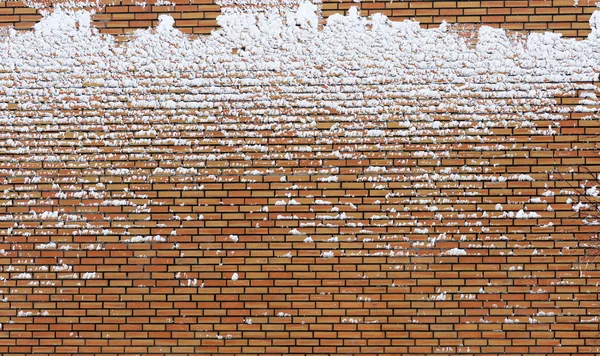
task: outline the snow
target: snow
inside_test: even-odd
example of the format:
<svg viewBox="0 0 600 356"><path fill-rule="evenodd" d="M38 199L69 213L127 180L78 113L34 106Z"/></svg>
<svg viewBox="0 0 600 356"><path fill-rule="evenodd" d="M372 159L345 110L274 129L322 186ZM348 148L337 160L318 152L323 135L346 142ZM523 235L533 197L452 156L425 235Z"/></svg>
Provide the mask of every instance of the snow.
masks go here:
<svg viewBox="0 0 600 356"><path fill-rule="evenodd" d="M540 311L536 313L536 316L553 316L556 314L553 312L548 312Z"/></svg>
<svg viewBox="0 0 600 356"><path fill-rule="evenodd" d="M327 176L329 177L324 177L319 179L320 182L338 182L338 176Z"/></svg>
<svg viewBox="0 0 600 356"><path fill-rule="evenodd" d="M600 192L597 188L597 186L594 186L587 189L586 190L586 194L589 196L597 197L600 193Z"/></svg>
<svg viewBox="0 0 600 356"><path fill-rule="evenodd" d="M348 319L345 318L340 321L343 323L358 324L360 321L357 319L350 318Z"/></svg>
<svg viewBox="0 0 600 356"><path fill-rule="evenodd" d="M305 28L316 29L318 22L318 16L316 13L319 7L309 2L302 2L297 9L295 17L297 22L300 26Z"/></svg>
<svg viewBox="0 0 600 356"><path fill-rule="evenodd" d="M589 39L593 40L597 40L600 39L600 11L594 11L591 15L589 21L591 31L592 31L590 35L589 34ZM596 3L600 5L600 2Z"/></svg>
<svg viewBox="0 0 600 356"><path fill-rule="evenodd" d="M165 242L166 240L167 239L159 235L151 236L152 235L146 236L137 235L129 239L125 239L124 242L138 243L149 242Z"/></svg>
<svg viewBox="0 0 600 356"><path fill-rule="evenodd" d="M293 228L295 229L290 230L289 233L291 235L304 235L304 233L303 233L297 229Z"/></svg>
<svg viewBox="0 0 600 356"><path fill-rule="evenodd" d="M25 312L21 310L19 310L19 312L17 314L18 317L28 317L33 315L33 312Z"/></svg>
<svg viewBox="0 0 600 356"><path fill-rule="evenodd" d="M457 248L452 248L444 253L445 255L456 256L466 256L467 254L466 250Z"/></svg>
<svg viewBox="0 0 600 356"><path fill-rule="evenodd" d="M541 215L535 212L527 212L521 209L515 214L515 218L520 219L533 219L540 218L541 216Z"/></svg>
<svg viewBox="0 0 600 356"><path fill-rule="evenodd" d="M31 273L23 272L13 277L15 279L30 279L32 278L32 274Z"/></svg>
<svg viewBox="0 0 600 356"><path fill-rule="evenodd" d="M48 243L36 245L35 249L55 249L57 245L53 242L50 242Z"/></svg>
<svg viewBox="0 0 600 356"><path fill-rule="evenodd" d="M54 219L58 219L58 212L56 211L52 212L48 211L44 211L40 216L39 214L39 218L43 220Z"/></svg>
<svg viewBox="0 0 600 356"><path fill-rule="evenodd" d="M588 204L586 204L580 201L581 202L579 202L571 207L571 209L575 211L575 212L579 212L580 210L589 208L591 206ZM567 204L569 204L572 202L568 201L567 200Z"/></svg>
<svg viewBox="0 0 600 356"><path fill-rule="evenodd" d="M334 252L332 251L326 251L328 252L323 252L321 253L321 257L326 258L333 258L334 256Z"/></svg>
<svg viewBox="0 0 600 356"><path fill-rule="evenodd" d="M447 298L447 292L444 291L438 295L436 295L429 299L439 301L445 301Z"/></svg>
<svg viewBox="0 0 600 356"><path fill-rule="evenodd" d="M556 194L552 191L551 190L547 190L542 193L542 196L549 197L551 197L555 195Z"/></svg>
<svg viewBox="0 0 600 356"><path fill-rule="evenodd" d="M72 270L72 266L67 265L63 263L64 264L52 266L51 270L54 272L59 272L68 271Z"/></svg>

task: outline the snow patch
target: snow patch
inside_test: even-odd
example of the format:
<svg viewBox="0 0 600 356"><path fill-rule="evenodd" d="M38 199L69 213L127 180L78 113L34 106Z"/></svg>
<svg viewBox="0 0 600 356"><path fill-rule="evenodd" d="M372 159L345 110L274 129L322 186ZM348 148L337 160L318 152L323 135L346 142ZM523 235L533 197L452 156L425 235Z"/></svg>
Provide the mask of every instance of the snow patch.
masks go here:
<svg viewBox="0 0 600 356"><path fill-rule="evenodd" d="M467 255L467 251L465 249L453 248L444 253L445 255L456 256L465 256Z"/></svg>

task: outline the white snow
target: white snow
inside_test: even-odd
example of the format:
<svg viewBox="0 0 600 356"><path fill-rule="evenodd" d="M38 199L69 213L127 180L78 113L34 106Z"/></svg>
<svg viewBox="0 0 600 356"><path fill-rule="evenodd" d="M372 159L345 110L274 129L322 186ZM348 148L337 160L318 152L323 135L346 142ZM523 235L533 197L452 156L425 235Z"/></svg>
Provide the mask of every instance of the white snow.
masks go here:
<svg viewBox="0 0 600 356"><path fill-rule="evenodd" d="M541 216L541 215L535 212L527 212L521 209L515 214L515 218L520 219L531 219L540 218Z"/></svg>
<svg viewBox="0 0 600 356"><path fill-rule="evenodd" d="M593 316L595 317L592 317L588 319L583 319L582 317L581 322L584 323L597 323L599 320L598 316Z"/></svg>
<svg viewBox="0 0 600 356"><path fill-rule="evenodd" d="M59 272L68 271L72 270L72 266L67 265L63 263L64 264L52 266L51 270L54 272Z"/></svg>
<svg viewBox="0 0 600 356"><path fill-rule="evenodd" d="M465 249L453 248L444 253L445 255L456 256L466 256L467 254L466 250Z"/></svg>
<svg viewBox="0 0 600 356"><path fill-rule="evenodd" d="M321 253L321 257L326 258L333 258L334 256L334 252L332 251L326 251L328 252L323 252Z"/></svg>
<svg viewBox="0 0 600 356"><path fill-rule="evenodd" d="M600 11L594 11L591 15L589 21L591 32L588 38L592 40L596 40L600 39ZM600 1L596 2L597 7L600 7Z"/></svg>
<svg viewBox="0 0 600 356"><path fill-rule="evenodd" d="M166 240L167 239L159 235L151 236L152 235L146 236L142 236L138 235L133 237L129 239L125 239L124 242L138 243L149 242L165 242Z"/></svg>
<svg viewBox="0 0 600 356"><path fill-rule="evenodd" d="M295 18L298 24L303 27L312 29L316 29L318 22L318 17L316 13L318 9L316 5L306 1L301 3L297 9Z"/></svg>
<svg viewBox="0 0 600 356"><path fill-rule="evenodd" d="M548 312L540 311L536 313L536 316L553 316L556 314L553 312Z"/></svg>
<svg viewBox="0 0 600 356"><path fill-rule="evenodd" d="M590 196L597 197L600 193L600 192L597 188L597 186L594 186L587 189L586 190L586 194Z"/></svg>
<svg viewBox="0 0 600 356"><path fill-rule="evenodd" d="M23 272L13 277L15 279L30 279L32 278L32 274L31 273Z"/></svg>
<svg viewBox="0 0 600 356"><path fill-rule="evenodd" d="M57 247L56 243L52 242L50 242L48 243L36 245L35 249L53 249Z"/></svg>
<svg viewBox="0 0 600 356"><path fill-rule="evenodd" d="M338 182L338 176L329 176L327 177L319 178L319 181L322 182Z"/></svg>
<svg viewBox="0 0 600 356"><path fill-rule="evenodd" d="M542 193L542 196L549 197L555 196L555 193L554 192L550 190L547 190Z"/></svg>
<svg viewBox="0 0 600 356"><path fill-rule="evenodd" d="M445 301L447 297L447 292L444 291L438 295L436 295L430 298L432 300L441 301Z"/></svg>

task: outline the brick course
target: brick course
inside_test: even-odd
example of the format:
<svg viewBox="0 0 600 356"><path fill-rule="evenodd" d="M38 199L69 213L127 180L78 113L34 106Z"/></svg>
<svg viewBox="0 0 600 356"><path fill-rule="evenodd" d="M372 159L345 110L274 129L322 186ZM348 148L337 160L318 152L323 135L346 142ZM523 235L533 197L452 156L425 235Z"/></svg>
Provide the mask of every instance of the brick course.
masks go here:
<svg viewBox="0 0 600 356"><path fill-rule="evenodd" d="M322 6L324 18L335 13L346 14L351 5L360 7L362 15L370 15L376 13L384 14L394 21L402 21L408 19L414 19L420 22L425 28L436 27L443 21L474 26L482 24L518 31L556 31L567 37L583 38L589 33L589 17L596 8L596 1L581 1L575 6L573 0L496 1L367 1L359 3L348 0L341 1L333 0L324 0Z"/></svg>
<svg viewBox="0 0 600 356"><path fill-rule="evenodd" d="M348 9L353 6L360 8L362 15L381 13L395 21L418 20L424 28L437 27L443 21L454 24L463 24L469 26L485 25L519 31L552 31L561 33L564 37L583 38L589 34L589 17L596 8L596 0L580 0L576 7L573 0L492 1L373 1L355 2L351 0L324 0L320 6L324 20L332 14L347 14ZM129 34L138 29L143 29L157 25L159 14L170 14L176 21L175 25L183 32L193 34L207 34L217 26L216 18L221 12L217 0L171 0L167 3L154 0L143 1L127 0L100 0L100 4L104 5L93 18L95 27L99 28L102 33L113 34ZM40 10L28 7L21 1L0 1L0 26L11 26L18 29L29 29L41 19ZM47 10L52 7L42 7Z"/></svg>

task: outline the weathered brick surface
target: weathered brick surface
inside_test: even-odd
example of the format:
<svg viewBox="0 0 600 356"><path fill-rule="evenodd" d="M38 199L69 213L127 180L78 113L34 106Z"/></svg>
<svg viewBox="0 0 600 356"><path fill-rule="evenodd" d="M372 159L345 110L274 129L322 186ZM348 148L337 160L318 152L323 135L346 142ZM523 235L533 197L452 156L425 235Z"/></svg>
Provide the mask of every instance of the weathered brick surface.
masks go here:
<svg viewBox="0 0 600 356"><path fill-rule="evenodd" d="M127 61L146 50L161 60L97 69L94 54L72 55L86 65L79 67L48 49L22 57L25 64L12 68L0 63L0 80L0 355L334 355L422 355L443 354L510 355L598 355L600 275L595 257L598 226L583 224L587 214L572 211L578 195L594 186L600 171L598 115L585 112L579 105L598 108L598 81L575 82L581 62L522 59L510 74L493 57L495 46L466 57L463 70L446 66L452 60L434 51L449 41L441 36L429 52L407 51L403 67L386 67L386 61L375 61L373 51L359 51L334 63L311 61L297 54L268 68L259 65L273 57L227 42L211 60L179 57L173 47L149 41L109 59ZM107 7L106 28L129 29L128 9ZM462 2L435 2L435 9L465 8L455 16L489 16ZM429 8L430 2L394 2L388 5ZM304 76L275 69L297 62ZM513 13L522 2L500 2ZM583 199L593 207L598 198L591 194Z"/></svg>

